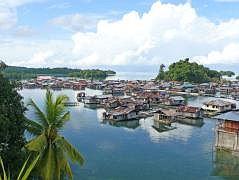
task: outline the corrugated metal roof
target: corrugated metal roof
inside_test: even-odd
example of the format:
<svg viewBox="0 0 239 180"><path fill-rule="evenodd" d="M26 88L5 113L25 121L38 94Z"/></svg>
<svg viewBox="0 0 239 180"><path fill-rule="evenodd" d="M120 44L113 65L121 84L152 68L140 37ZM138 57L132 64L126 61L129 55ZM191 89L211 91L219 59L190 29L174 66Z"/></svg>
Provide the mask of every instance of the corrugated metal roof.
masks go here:
<svg viewBox="0 0 239 180"><path fill-rule="evenodd" d="M237 111L232 111L222 114L219 115L214 117L214 119L223 120L224 120L239 121L239 112Z"/></svg>

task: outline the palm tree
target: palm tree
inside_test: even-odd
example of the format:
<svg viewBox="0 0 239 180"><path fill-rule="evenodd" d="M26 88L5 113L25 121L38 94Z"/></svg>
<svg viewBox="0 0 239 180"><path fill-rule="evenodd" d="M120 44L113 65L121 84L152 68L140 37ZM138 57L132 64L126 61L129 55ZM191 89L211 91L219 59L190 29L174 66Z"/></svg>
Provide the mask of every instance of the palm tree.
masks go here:
<svg viewBox="0 0 239 180"><path fill-rule="evenodd" d="M72 171L68 161L69 158L73 163L78 163L83 166L84 160L82 156L77 149L72 146L64 137L59 134L59 131L63 128L65 124L70 118L70 113L65 111L64 103L68 100L68 96L58 96L55 100L51 91L47 89L45 103L45 108L43 112L31 98L30 102L27 104L32 107L35 111L36 121L27 120L27 130L36 137L25 146L29 150L35 152L40 155L38 162L35 169L37 174L44 179L59 179L63 176L67 176L71 179L73 179Z"/></svg>

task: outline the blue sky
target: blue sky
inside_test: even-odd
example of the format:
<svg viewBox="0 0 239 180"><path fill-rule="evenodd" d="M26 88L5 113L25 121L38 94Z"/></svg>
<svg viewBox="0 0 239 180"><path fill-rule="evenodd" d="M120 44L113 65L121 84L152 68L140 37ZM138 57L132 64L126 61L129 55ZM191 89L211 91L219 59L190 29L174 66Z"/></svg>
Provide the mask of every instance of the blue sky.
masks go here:
<svg viewBox="0 0 239 180"><path fill-rule="evenodd" d="M48 27L50 20L63 15L71 14L75 14L77 13L88 16L103 16L118 19L124 14L133 10L137 11L141 14L148 11L152 5L157 0L118 0L114 1L110 0L49 0L40 0L37 2L24 4L18 8L18 23L24 25L28 25L37 29L38 28L44 31L47 31L43 29ZM166 3L178 4L188 2L195 8L200 16L204 16L215 22L218 22L222 20L227 20L233 18L239 18L239 12L238 14L239 5L239 1L232 1L227 2L227 0L223 1L218 0L194 0L190 1L184 0L161 0L161 2ZM55 30L60 30L56 28Z"/></svg>
<svg viewBox="0 0 239 180"><path fill-rule="evenodd" d="M210 67L225 67L232 69L239 67L239 20L239 0L163 0L159 1L153 0L67 0L0 0L0 58L12 65L35 67L57 67L62 66L82 68L93 68L97 67L104 68L135 70L134 66L143 71L152 69L157 71L159 64L163 63L167 65L181 58L190 57L192 60Z"/></svg>

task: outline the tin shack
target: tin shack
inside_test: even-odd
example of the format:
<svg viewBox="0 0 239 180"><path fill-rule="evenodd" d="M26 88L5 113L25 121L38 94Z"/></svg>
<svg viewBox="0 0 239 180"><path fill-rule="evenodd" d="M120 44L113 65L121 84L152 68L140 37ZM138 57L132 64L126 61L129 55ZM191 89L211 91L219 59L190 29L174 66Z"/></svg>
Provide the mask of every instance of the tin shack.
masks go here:
<svg viewBox="0 0 239 180"><path fill-rule="evenodd" d="M216 136L215 147L218 149L222 149L234 151L238 151L239 153L239 113L237 112L230 112L225 116L219 116L217 117L218 121L217 126L216 124L215 135ZM227 115L229 114L230 116Z"/></svg>

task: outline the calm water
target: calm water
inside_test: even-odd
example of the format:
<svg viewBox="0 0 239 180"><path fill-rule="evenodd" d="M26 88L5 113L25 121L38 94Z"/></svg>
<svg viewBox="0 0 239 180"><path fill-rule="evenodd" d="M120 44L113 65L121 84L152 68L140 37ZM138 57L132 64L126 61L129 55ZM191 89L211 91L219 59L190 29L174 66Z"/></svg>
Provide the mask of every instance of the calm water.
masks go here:
<svg viewBox="0 0 239 180"><path fill-rule="evenodd" d="M74 175L75 179L106 180L115 180L128 179L126 180L162 179L177 180L175 179L190 180L219 179L233 179L232 177L223 177L228 173L238 175L239 173L237 160L233 165L230 159L236 160L231 154L223 153L217 158L212 157L218 157L216 152L213 153L213 149L215 120L209 119L204 119L205 124L201 127L179 124L174 124L176 129L160 133L152 127L153 123L152 118L143 119L139 121L136 121L114 125L107 123L103 123L101 119L103 109L94 110L81 107L73 107L69 108L71 115L71 121L68 122L62 134L81 151L85 158L86 162L83 167L73 166ZM26 102L32 97L36 102L42 106L45 90L24 90L20 92ZM71 90L55 91L55 94L67 94L73 101L77 92ZM199 105L207 99L203 98L189 98L188 103L194 105ZM100 94L100 91L87 90L87 94ZM31 110L28 110L27 117L34 118ZM235 175L234 179L239 179Z"/></svg>
<svg viewBox="0 0 239 180"><path fill-rule="evenodd" d="M151 72L153 73L147 72L133 72L135 73L129 72L116 72L118 73L114 76L110 76L105 79L110 80L120 80L118 79L123 80L149 80L155 78L157 76L157 72Z"/></svg>

